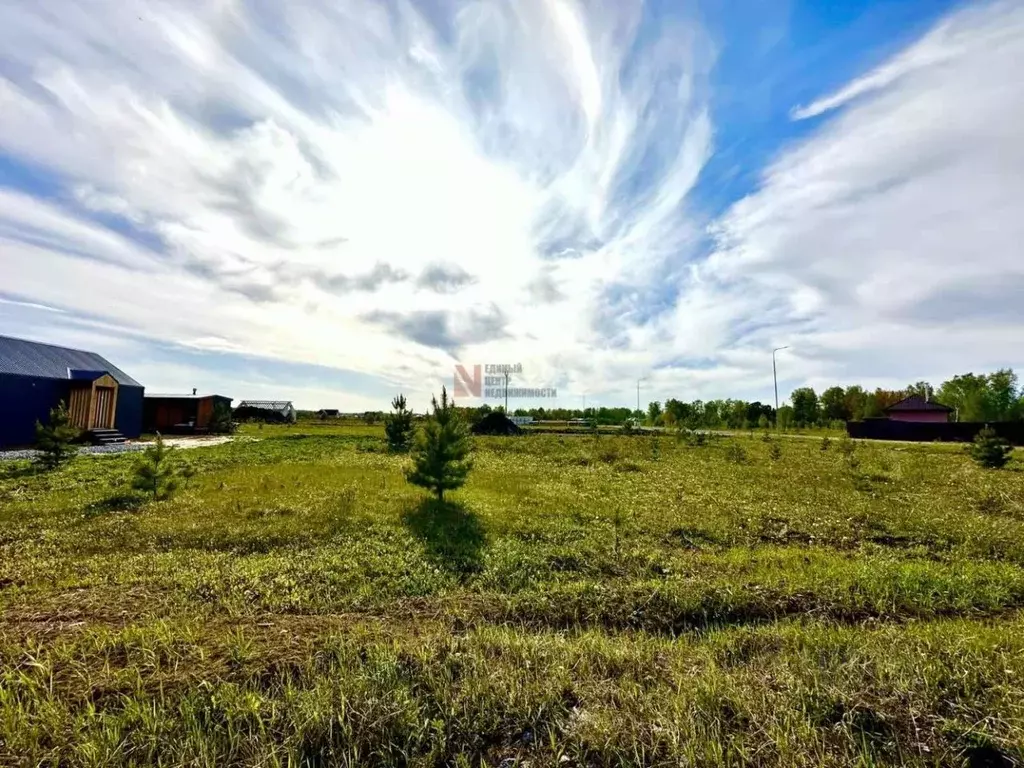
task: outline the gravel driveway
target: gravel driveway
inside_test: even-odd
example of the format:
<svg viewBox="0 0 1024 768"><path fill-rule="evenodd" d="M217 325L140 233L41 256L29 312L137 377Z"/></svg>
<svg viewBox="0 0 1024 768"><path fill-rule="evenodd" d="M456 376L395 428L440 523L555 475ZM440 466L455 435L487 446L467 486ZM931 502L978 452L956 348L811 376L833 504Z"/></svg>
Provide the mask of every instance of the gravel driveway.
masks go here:
<svg viewBox="0 0 1024 768"><path fill-rule="evenodd" d="M152 442L129 442L123 444L92 446L86 446L79 448L79 455L90 455L113 454L144 451ZM214 437L188 437L164 438L165 445L185 449L214 446L229 442L234 438L228 436L218 436ZM38 451L31 449L0 451L0 461L32 459L38 455Z"/></svg>

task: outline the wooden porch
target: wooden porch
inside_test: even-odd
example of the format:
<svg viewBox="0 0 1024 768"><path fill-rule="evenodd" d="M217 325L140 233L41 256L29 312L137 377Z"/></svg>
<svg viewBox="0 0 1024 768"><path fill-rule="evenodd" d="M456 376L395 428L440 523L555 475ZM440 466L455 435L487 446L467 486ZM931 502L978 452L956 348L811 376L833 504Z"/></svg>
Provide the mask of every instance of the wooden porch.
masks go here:
<svg viewBox="0 0 1024 768"><path fill-rule="evenodd" d="M68 408L70 421L76 427L84 431L96 429L114 429L118 389L118 382L108 374L104 374L91 381L76 381L72 383Z"/></svg>

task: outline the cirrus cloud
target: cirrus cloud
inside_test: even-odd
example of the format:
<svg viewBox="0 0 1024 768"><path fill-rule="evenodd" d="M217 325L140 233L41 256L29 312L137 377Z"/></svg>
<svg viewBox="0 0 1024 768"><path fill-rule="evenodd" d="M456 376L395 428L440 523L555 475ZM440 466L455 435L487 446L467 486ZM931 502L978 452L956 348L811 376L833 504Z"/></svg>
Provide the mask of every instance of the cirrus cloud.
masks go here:
<svg viewBox="0 0 1024 768"><path fill-rule="evenodd" d="M637 2L550 0L442 2L428 12L410 3L346 0L328 5L308 0L273 6L241 0L140 0L129 14L114 0L91 0L54 11L41 4L7 4L0 13L0 167L12 169L0 189L0 252L6 308L45 306L146 342L199 349L214 337L219 349L379 376L422 401L455 359L522 361L537 385L624 395L646 373L653 396L764 396L765 350L788 341L793 383L860 380L890 383L1024 360L1014 329L1020 315L990 306L1009 302L1022 273L1014 245L1020 241L1022 85L1011 73L1024 54L1024 13L1012 3L985 4L957 12L876 69L792 112L821 122L766 162L757 188L707 222L694 192L715 144L715 47L696 18L674 9L668 16Z"/></svg>

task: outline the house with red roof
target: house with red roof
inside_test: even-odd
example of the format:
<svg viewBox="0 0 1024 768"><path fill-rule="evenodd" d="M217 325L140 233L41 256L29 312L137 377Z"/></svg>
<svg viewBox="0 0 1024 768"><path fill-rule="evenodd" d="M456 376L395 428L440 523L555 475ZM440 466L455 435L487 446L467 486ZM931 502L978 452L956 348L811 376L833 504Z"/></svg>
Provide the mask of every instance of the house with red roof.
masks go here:
<svg viewBox="0 0 1024 768"><path fill-rule="evenodd" d="M910 422L948 422L954 409L923 396L916 394L903 399L884 409L883 412L888 420Z"/></svg>

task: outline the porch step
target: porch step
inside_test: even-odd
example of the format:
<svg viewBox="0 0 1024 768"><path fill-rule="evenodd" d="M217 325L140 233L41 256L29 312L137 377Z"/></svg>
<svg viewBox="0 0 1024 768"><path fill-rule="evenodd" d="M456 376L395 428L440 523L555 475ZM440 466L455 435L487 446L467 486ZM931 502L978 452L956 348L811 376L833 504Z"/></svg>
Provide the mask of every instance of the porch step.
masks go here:
<svg viewBox="0 0 1024 768"><path fill-rule="evenodd" d="M89 441L96 445L105 445L122 444L126 442L126 439L121 432L115 429L93 429L88 432Z"/></svg>

